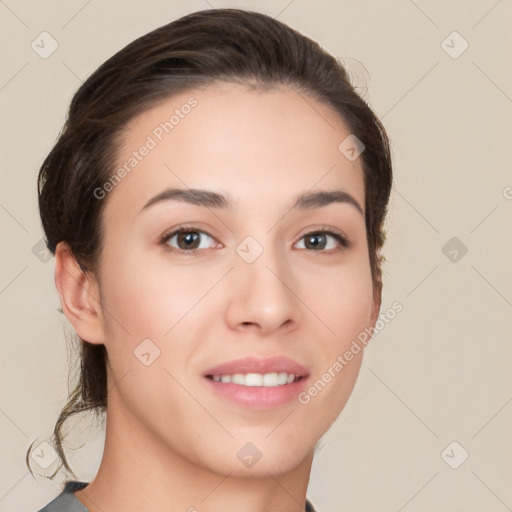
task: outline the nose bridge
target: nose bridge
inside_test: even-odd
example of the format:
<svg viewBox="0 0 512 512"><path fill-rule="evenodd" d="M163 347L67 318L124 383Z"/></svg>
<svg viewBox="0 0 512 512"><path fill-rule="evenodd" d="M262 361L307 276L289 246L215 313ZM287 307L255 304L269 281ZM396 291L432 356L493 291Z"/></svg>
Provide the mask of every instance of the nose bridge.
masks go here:
<svg viewBox="0 0 512 512"><path fill-rule="evenodd" d="M267 233L262 243L250 235L236 247L236 252L232 280L233 291L232 298L228 313L228 318L233 329L241 325L252 324L266 333L278 329L281 325L297 322L299 313L297 300L293 292L293 278L292 273L286 263L285 256L279 248L273 245L272 236Z"/></svg>

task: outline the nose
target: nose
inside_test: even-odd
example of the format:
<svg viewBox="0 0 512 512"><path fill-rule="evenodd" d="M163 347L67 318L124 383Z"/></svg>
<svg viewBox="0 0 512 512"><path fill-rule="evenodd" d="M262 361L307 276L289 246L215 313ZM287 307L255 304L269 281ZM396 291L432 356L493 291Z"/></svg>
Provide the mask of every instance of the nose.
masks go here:
<svg viewBox="0 0 512 512"><path fill-rule="evenodd" d="M252 331L261 336L266 336L278 331L287 332L296 328L301 319L301 313L298 284L290 268L276 252L267 249L253 262L249 263L235 253L235 264L230 276L230 281L228 285L230 290L226 314L226 321L230 328L237 331Z"/></svg>

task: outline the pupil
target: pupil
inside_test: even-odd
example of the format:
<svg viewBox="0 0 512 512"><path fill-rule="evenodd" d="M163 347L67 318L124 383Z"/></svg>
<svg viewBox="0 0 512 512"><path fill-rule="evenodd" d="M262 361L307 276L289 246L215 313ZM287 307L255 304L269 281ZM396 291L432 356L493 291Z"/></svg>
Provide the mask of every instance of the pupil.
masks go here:
<svg viewBox="0 0 512 512"><path fill-rule="evenodd" d="M183 232L185 233L180 233L178 236L178 245L180 245L180 248L183 248L180 243L181 241L185 241L184 247L187 248L197 248L199 238L198 233L192 232Z"/></svg>
<svg viewBox="0 0 512 512"><path fill-rule="evenodd" d="M321 241L323 242L318 243L318 238L325 238L325 235L321 234L314 234L307 238L306 245L307 247L309 243L311 247L316 248L317 248L325 243L325 240Z"/></svg>

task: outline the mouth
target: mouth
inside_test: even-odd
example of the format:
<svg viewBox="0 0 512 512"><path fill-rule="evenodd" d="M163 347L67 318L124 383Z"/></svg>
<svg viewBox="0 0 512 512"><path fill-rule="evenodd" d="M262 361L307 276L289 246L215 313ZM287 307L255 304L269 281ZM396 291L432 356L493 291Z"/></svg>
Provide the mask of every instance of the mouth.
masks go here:
<svg viewBox="0 0 512 512"><path fill-rule="evenodd" d="M297 395L303 390L310 375L308 370L303 366L289 358L279 357L260 359L251 357L236 360L216 366L203 373L204 380L214 392L218 396L244 408L267 409L284 405L297 399Z"/></svg>

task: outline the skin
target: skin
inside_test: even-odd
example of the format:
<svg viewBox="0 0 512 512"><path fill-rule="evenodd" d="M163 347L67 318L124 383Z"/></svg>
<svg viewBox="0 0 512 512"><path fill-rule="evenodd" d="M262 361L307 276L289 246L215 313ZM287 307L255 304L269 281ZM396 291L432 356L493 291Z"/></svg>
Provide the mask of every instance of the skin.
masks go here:
<svg viewBox="0 0 512 512"><path fill-rule="evenodd" d="M263 92L232 84L219 84L177 95L133 118L119 151L117 165L122 165L162 121L194 95L198 104L107 196L103 220L104 244L97 276L82 273L64 242L57 248L55 279L64 312L81 338L106 345L109 357L108 374L109 390L105 449L97 476L85 489L74 494L92 512L116 512L124 510L224 512L303 511L315 445L340 414L353 389L362 360L362 351L305 406L296 400L267 411L238 406L211 391L201 375L209 367L242 357L288 356L309 369L311 384L318 380L364 329L375 325L380 307L380 287L374 287L369 262L364 217L352 204L339 202L313 209L289 210L300 193L322 190L344 190L364 208L364 185L360 158L350 162L337 147L351 133L330 107L285 87ZM222 193L233 204L229 209L209 208L175 200L164 201L141 211L148 200L169 187L200 188ZM201 236L201 252L194 256L179 248L176 236L166 244L159 241L165 232L190 223L209 234ZM344 249L330 234L323 241L325 249L307 248L304 236L321 228L342 230L351 246ZM263 247L263 253L250 265L234 250L249 235ZM133 353L144 339L150 339L160 350L160 356L147 367ZM264 456L251 468L243 466L236 454L247 442L253 443Z"/></svg>

